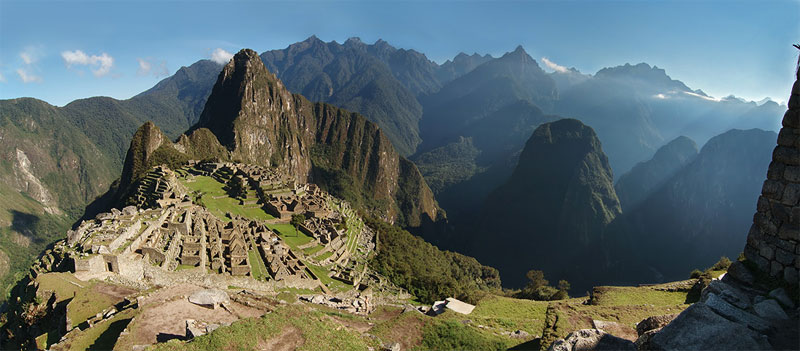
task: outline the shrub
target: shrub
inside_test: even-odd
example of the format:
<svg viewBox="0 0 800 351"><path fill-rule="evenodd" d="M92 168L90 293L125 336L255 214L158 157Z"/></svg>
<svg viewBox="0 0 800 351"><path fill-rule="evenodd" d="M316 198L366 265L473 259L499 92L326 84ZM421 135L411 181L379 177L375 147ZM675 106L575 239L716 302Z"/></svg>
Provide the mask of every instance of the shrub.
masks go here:
<svg viewBox="0 0 800 351"><path fill-rule="evenodd" d="M691 271L690 276L691 279L696 279L700 278L700 276L704 273L698 269L695 269Z"/></svg>
<svg viewBox="0 0 800 351"><path fill-rule="evenodd" d="M719 271L720 270L727 270L728 268L731 264L731 260L725 256L722 256L719 261L712 266L711 269Z"/></svg>

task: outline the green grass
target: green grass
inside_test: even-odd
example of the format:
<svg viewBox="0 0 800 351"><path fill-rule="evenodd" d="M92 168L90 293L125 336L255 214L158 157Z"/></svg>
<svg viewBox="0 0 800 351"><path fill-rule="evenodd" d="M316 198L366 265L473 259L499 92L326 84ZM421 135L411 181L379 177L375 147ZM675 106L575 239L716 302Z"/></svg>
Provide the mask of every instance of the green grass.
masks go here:
<svg viewBox="0 0 800 351"><path fill-rule="evenodd" d="M668 306L685 304L687 292L676 292L662 291L647 287L634 287L617 286L613 287L596 287L594 290L594 305L611 306L652 305L657 306Z"/></svg>
<svg viewBox="0 0 800 351"><path fill-rule="evenodd" d="M280 236L293 250L297 250L297 247L308 243L315 239L295 229L292 225L287 223L282 224L268 224L267 226L271 229L277 231Z"/></svg>
<svg viewBox="0 0 800 351"><path fill-rule="evenodd" d="M70 301L68 305L68 315L74 326L76 326L84 322L98 313L111 306L115 303L114 299L108 295L97 292L93 290L94 284L92 284L76 294L75 298Z"/></svg>
<svg viewBox="0 0 800 351"><path fill-rule="evenodd" d="M508 347L507 342L498 336L482 334L473 328L459 321L453 320L436 320L433 324L423 330L421 348L427 350L506 350Z"/></svg>
<svg viewBox="0 0 800 351"><path fill-rule="evenodd" d="M523 330L532 335L539 335L544 327L544 319L548 302L509 298L509 297L490 295L479 302L469 317L477 324L479 324L508 331Z"/></svg>
<svg viewBox="0 0 800 351"><path fill-rule="evenodd" d="M353 287L339 280L330 277L326 274L330 271L327 268L315 265L308 262L304 260L304 263L319 279L322 283L328 287L333 290L340 291L346 291L351 289Z"/></svg>
<svg viewBox="0 0 800 351"><path fill-rule="evenodd" d="M75 336L71 337L69 343L69 350L111 350L115 345L120 334L131 321L136 311L130 309L119 313L110 319L97 324L87 330L78 332Z"/></svg>
<svg viewBox="0 0 800 351"><path fill-rule="evenodd" d="M55 291L57 303L73 297L76 294L81 292L92 284L89 282L83 282L74 277L71 273L54 272L39 275L36 280L39 284L39 290Z"/></svg>
<svg viewBox="0 0 800 351"><path fill-rule="evenodd" d="M334 254L333 253L331 250L320 255L315 258L317 261L321 262L330 257Z"/></svg>
<svg viewBox="0 0 800 351"><path fill-rule="evenodd" d="M230 213L236 215L255 220L267 220L274 219L274 217L265 212L262 208L249 208L239 204L239 200L229 197L227 193L223 188L223 184L208 176L196 176L192 182L183 180L183 184L191 191L203 193L202 202L205 207L217 217L224 220L230 220L226 217L226 213ZM225 196L221 198L214 197Z"/></svg>
<svg viewBox="0 0 800 351"><path fill-rule="evenodd" d="M269 274L265 265L259 253L255 250L249 250L248 252L251 270L252 277L257 280L265 280L269 279Z"/></svg>
<svg viewBox="0 0 800 351"><path fill-rule="evenodd" d="M356 332L349 330L330 320L325 313L316 310L306 311L304 307L293 305L286 305L259 318L249 318L238 321L229 326L222 327L209 334L194 339L190 342L171 341L166 343L154 345L153 350L256 350L264 347L264 342L276 338L283 337L286 331L295 330L299 331L298 350L366 350L370 344L367 339Z"/></svg>
<svg viewBox="0 0 800 351"><path fill-rule="evenodd" d="M312 256L316 253L325 248L321 245L317 245L302 250L308 256Z"/></svg>

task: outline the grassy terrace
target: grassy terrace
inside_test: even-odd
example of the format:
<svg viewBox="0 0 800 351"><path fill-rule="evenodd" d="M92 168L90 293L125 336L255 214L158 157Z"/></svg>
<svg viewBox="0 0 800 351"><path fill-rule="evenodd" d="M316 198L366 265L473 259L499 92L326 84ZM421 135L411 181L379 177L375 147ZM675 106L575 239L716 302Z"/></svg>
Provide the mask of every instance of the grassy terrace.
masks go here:
<svg viewBox="0 0 800 351"><path fill-rule="evenodd" d="M196 176L193 181L189 181L181 177L182 182L190 191L202 193L202 203L207 209L219 218L223 220L229 220L225 214L229 212L235 215L239 215L246 218L257 220L267 220L274 219L274 217L265 212L262 208L256 207L247 207L239 205L239 200L229 197L227 193L223 188L223 184L208 176Z"/></svg>
<svg viewBox="0 0 800 351"><path fill-rule="evenodd" d="M260 254L255 250L249 250L248 253L251 270L252 277L257 280L269 280L269 274Z"/></svg>
<svg viewBox="0 0 800 351"><path fill-rule="evenodd" d="M309 256L313 255L323 249L324 249L324 246L320 245L316 245L302 250L307 256Z"/></svg>
<svg viewBox="0 0 800 351"><path fill-rule="evenodd" d="M327 274L329 270L327 267L323 267L312 264L304 260L304 263L319 279L322 283L330 288L330 289L338 291L346 291L352 289L352 286L346 284L336 279L329 277Z"/></svg>
<svg viewBox="0 0 800 351"><path fill-rule="evenodd" d="M281 224L268 224L269 228L277 231L280 236L293 250L297 250L297 247L308 243L315 239L297 230L291 225L287 223Z"/></svg>

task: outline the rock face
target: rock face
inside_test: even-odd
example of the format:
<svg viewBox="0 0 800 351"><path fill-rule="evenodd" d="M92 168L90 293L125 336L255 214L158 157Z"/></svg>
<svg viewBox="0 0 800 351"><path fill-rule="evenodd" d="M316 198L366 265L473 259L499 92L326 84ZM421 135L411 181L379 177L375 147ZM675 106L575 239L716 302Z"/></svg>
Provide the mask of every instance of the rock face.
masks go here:
<svg viewBox="0 0 800 351"><path fill-rule="evenodd" d="M799 257L800 253L800 183L800 76L799 79L794 83L787 111L784 116L781 129L767 174L767 178L764 182L761 195L758 200L757 209L744 251L745 257L771 276L782 279L791 284L798 284Z"/></svg>
<svg viewBox="0 0 800 351"><path fill-rule="evenodd" d="M554 279L560 275L560 270L568 265L574 265L576 257L586 253L582 251L600 242L600 231L622 211L612 184L613 175L599 141L591 128L574 119L565 119L541 125L528 140L513 174L507 182L490 195L485 204L480 232L474 235L475 255L503 272L505 280L520 284L526 271L535 267ZM579 281L578 277L565 278L572 282Z"/></svg>
<svg viewBox="0 0 800 351"><path fill-rule="evenodd" d="M201 158L213 157L275 168L301 182L311 181L320 185L335 195L379 213L387 220L414 227L437 218L438 208L431 192L414 164L400 156L378 126L361 116L324 103L311 103L302 96L290 93L278 79L266 69L258 55L252 50L246 49L239 52L222 70L197 124L174 144L155 131L154 126L147 124L140 129L131 144L125 169L137 169L136 164L151 164L152 155L158 155L160 160L167 161L183 158ZM128 183L123 176L123 187Z"/></svg>
<svg viewBox="0 0 800 351"><path fill-rule="evenodd" d="M664 146L658 149L652 159L638 164L629 172L621 176L615 187L616 192L620 200L624 212L638 206L650 194L672 177L678 171L694 159L698 153L697 143L687 137L682 136L673 140Z"/></svg>

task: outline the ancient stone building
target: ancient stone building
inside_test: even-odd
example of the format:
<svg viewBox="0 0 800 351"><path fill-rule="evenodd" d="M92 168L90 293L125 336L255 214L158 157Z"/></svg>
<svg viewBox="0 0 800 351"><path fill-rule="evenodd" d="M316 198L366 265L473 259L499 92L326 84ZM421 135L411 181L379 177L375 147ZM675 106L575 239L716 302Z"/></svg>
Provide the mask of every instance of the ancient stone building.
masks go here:
<svg viewBox="0 0 800 351"><path fill-rule="evenodd" d="M773 155L757 206L754 222L750 230L744 252L747 259L753 262L762 270L774 277L781 278L791 284L798 284L799 258L800 252L800 72L798 80L794 83L788 105L789 109L784 116L781 128Z"/></svg>

